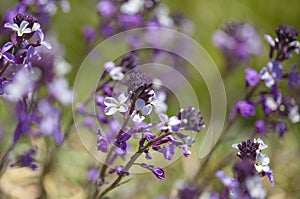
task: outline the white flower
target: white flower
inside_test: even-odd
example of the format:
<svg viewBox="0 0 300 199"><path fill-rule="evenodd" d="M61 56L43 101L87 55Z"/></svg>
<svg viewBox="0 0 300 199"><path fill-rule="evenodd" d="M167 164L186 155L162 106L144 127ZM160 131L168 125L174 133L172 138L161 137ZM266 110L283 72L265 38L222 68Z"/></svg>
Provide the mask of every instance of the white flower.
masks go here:
<svg viewBox="0 0 300 199"><path fill-rule="evenodd" d="M72 89L70 89L67 81L65 78L61 77L62 78L57 78L53 80L49 86L49 90L52 95L63 104L66 105L70 104L72 101L73 93Z"/></svg>
<svg viewBox="0 0 300 199"><path fill-rule="evenodd" d="M169 17L169 10L167 6L162 6L158 8L154 11L156 11L156 15L160 24L165 27L172 27L174 23L172 18Z"/></svg>
<svg viewBox="0 0 300 199"><path fill-rule="evenodd" d="M14 77L12 82L6 85L4 88L5 93L8 94L7 96L9 100L14 101L18 101L19 99L27 94L33 90L34 82L35 79L33 75L27 69L23 69L19 71L18 71Z"/></svg>
<svg viewBox="0 0 300 199"><path fill-rule="evenodd" d="M245 183L248 191L249 191L249 193L252 198L263 199L265 198L266 194L265 190L263 188L260 177L258 176L252 176L247 178Z"/></svg>
<svg viewBox="0 0 300 199"><path fill-rule="evenodd" d="M112 97L105 97L104 99L104 103L106 107L104 111L106 115L112 115L118 111L121 112L126 112L128 110L128 106L124 103L126 102L128 98L128 94L124 93L119 95L118 100Z"/></svg>
<svg viewBox="0 0 300 199"><path fill-rule="evenodd" d="M161 121L162 122L157 125L157 127L158 129L163 131L167 130L171 132L177 132L178 130L178 125L182 122L176 117L178 116L173 116L169 118L166 114L161 113L160 115L159 113L159 117Z"/></svg>
<svg viewBox="0 0 300 199"><path fill-rule="evenodd" d="M142 8L144 4L144 0L129 0L129 1L123 4L120 9L121 9L121 12L126 14L133 15L139 12L141 8Z"/></svg>
<svg viewBox="0 0 300 199"><path fill-rule="evenodd" d="M142 122L145 118L144 116L145 116L149 115L152 111L152 106L151 104L147 104L147 106L144 100L139 98L139 99L136 100L135 105L135 109L132 114L131 117L134 122L138 123Z"/></svg>
<svg viewBox="0 0 300 199"><path fill-rule="evenodd" d="M265 105L271 110L273 111L277 110L278 106L278 105L275 100L271 97L266 97Z"/></svg>
<svg viewBox="0 0 300 199"><path fill-rule="evenodd" d="M267 148L269 146L267 145L263 142L264 141L259 138L257 139L254 138L254 143L259 143L258 152L258 153L262 150Z"/></svg>
<svg viewBox="0 0 300 199"><path fill-rule="evenodd" d="M164 112L166 112L167 108L167 104L165 103L166 97L166 93L162 91L163 92L159 92L156 96L155 92L151 100L151 104L155 107L155 112L158 114Z"/></svg>
<svg viewBox="0 0 300 199"><path fill-rule="evenodd" d="M254 165L256 170L260 173L260 172L265 171L263 172L267 172L271 169L270 168L268 165L270 162L270 160L268 156L264 154L260 153L259 152L256 156L256 158L255 165Z"/></svg>
<svg viewBox="0 0 300 199"><path fill-rule="evenodd" d="M294 105L289 112L288 117L292 123L296 123L300 121L300 116L298 110L299 109L298 105Z"/></svg>
<svg viewBox="0 0 300 199"><path fill-rule="evenodd" d="M24 21L21 22L20 27L15 23L11 24L12 23L5 23L4 26L5 28L9 28L16 32L17 32L17 34L20 38L23 34L30 33L32 32L31 28L27 28L27 27L29 24L29 22L28 22L24 20Z"/></svg>
<svg viewBox="0 0 300 199"><path fill-rule="evenodd" d="M112 69L111 69L110 73L109 71L110 77L114 80L122 80L124 78L124 74L122 72L122 68L120 67L116 67Z"/></svg>

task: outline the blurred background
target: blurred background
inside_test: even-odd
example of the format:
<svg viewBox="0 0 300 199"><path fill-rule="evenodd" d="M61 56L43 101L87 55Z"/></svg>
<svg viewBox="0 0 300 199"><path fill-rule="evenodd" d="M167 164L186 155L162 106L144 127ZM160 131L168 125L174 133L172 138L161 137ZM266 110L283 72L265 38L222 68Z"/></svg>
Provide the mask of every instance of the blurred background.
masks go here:
<svg viewBox="0 0 300 199"><path fill-rule="evenodd" d="M254 1L250 0L194 0L184 1L162 0L161 4L167 5L171 12L179 12L189 19L194 23L194 33L191 37L203 46L219 68L222 74L224 73L226 62L221 51L214 46L212 40L213 35L224 23L241 21L250 23L255 27L263 44L261 54L254 56L239 66L224 78L227 96L227 106L229 111L245 92L244 71L247 66L260 70L268 62L268 45L263 38L264 34L275 36L275 30L279 24L288 24L300 29L300 0L294 0L285 1L275 0ZM23 168L6 172L0 182L2 189L9 195L15 196L15 198L38 198L39 192L37 184L43 183L50 198L86 198L87 193L86 174L89 168L98 163L89 154L81 143L75 130L68 142L63 147L56 158L54 171L48 175L45 181L41 182L36 178L37 174L29 169ZM55 35L64 48L65 58L73 67L68 77L72 86L77 70L89 52L82 31L85 26L97 26L99 18L96 8L98 1L94 0L70 0L71 11L67 13L58 10L50 25L50 32ZM264 183L268 193L268 198L276 199L285 198L300 198L300 144L300 124L292 126L283 139L279 139L277 133L269 134L266 143L270 146L266 152L271 157L271 166L274 171L275 179L275 187L271 187L268 182ZM199 145L195 144L193 148L193 154L187 158L182 157L166 169L166 181L159 181L150 174L138 174L133 176L134 180L112 192L112 198L155 198L159 196L170 197L176 195L176 188L183 182L195 174L201 162L198 156ZM212 165L221 157L224 151L233 151L230 144L239 142L247 137L253 129L253 122L246 122L243 118L231 129L229 138L215 153L212 158ZM200 107L208 123L210 114L210 106L209 95L202 79L198 76L191 77L191 83L195 90L204 91L197 94ZM15 124L1 100L0 105L0 124ZM2 18L6 10L14 6L17 1L11 0L0 0L0 17ZM285 62L284 66L290 67L294 63L299 63L300 57L295 55L292 59ZM287 88L287 92L300 103L300 89L291 92ZM218 191L223 185L216 179L211 185L212 190ZM42 148L45 146L45 140L36 140L36 144ZM64 121L71 113L71 109L66 109ZM6 146L8 137L0 141L2 146ZM225 170L227 174L231 174L230 164ZM196 139L201 140L204 135L199 135ZM18 150L22 151L22 145ZM104 39L100 37L99 42Z"/></svg>

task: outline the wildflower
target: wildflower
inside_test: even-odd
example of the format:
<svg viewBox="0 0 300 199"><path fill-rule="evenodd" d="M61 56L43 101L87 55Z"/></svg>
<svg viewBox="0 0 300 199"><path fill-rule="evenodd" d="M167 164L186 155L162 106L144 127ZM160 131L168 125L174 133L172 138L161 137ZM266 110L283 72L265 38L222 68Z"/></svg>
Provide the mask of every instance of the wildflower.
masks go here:
<svg viewBox="0 0 300 199"><path fill-rule="evenodd" d="M245 77L247 84L247 85L254 86L258 84L260 80L259 73L258 75L257 71L250 68L247 68L245 71Z"/></svg>
<svg viewBox="0 0 300 199"><path fill-rule="evenodd" d="M96 168L92 168L88 171L87 175L87 179L94 183L95 184L99 178L100 174L98 169Z"/></svg>
<svg viewBox="0 0 300 199"><path fill-rule="evenodd" d="M151 99L151 103L154 107L155 108L155 112L158 114L164 112L166 112L167 108L167 104L165 103L166 97L166 93L162 91L157 94L154 93L153 99Z"/></svg>
<svg viewBox="0 0 300 199"><path fill-rule="evenodd" d="M247 140L247 142L243 141L242 143L238 144L233 144L232 147L240 150L237 155L239 158L243 159L245 158L254 161L256 160L257 150L259 149L260 143L256 142L252 142L251 140Z"/></svg>
<svg viewBox="0 0 300 199"><path fill-rule="evenodd" d="M235 107L236 111L240 113L243 117L248 118L255 115L255 105L252 103L248 101L244 100L242 101L238 101Z"/></svg>
<svg viewBox="0 0 300 199"><path fill-rule="evenodd" d="M143 87L147 87L147 86L152 84L152 81L150 77L142 72L138 71L134 71L127 73L125 79L125 83L128 87L129 91L135 91L140 88Z"/></svg>
<svg viewBox="0 0 300 199"><path fill-rule="evenodd" d="M36 153L36 150L32 148L28 150L25 154L21 156L17 163L19 165L24 167L28 167L32 169L32 170L36 170L37 169L37 165L33 162L35 161L33 157Z"/></svg>
<svg viewBox="0 0 300 199"><path fill-rule="evenodd" d="M169 118L166 114L161 113L160 112L159 117L161 121L162 122L157 125L157 128L162 131L166 131L175 133L178 132L179 128L179 126L181 122L177 117L178 116L173 116Z"/></svg>
<svg viewBox="0 0 300 199"><path fill-rule="evenodd" d="M266 133L266 131L265 122L263 120L259 120L255 122L255 125L257 133L262 134Z"/></svg>
<svg viewBox="0 0 300 199"><path fill-rule="evenodd" d="M167 144L167 145L160 148L159 151L160 152L161 152L166 160L172 160L174 155L175 155L176 151L176 145L172 143L171 143Z"/></svg>
<svg viewBox="0 0 300 199"><path fill-rule="evenodd" d="M274 61L270 61L272 62L268 62L267 66L261 69L260 74L260 78L265 81L265 85L268 87L272 87L275 83L280 81L282 77L283 73L282 70L282 66L278 63L280 62Z"/></svg>
<svg viewBox="0 0 300 199"><path fill-rule="evenodd" d="M178 118L181 122L180 127L182 127L186 130L195 132L199 132L201 129L205 128L205 125L203 121L202 122L203 118L204 117L200 116L200 110L198 110L195 108L191 106L189 106L186 110L182 109L180 110Z"/></svg>
<svg viewBox="0 0 300 199"><path fill-rule="evenodd" d="M245 182L246 187L249 193L252 198L263 199L264 199L266 195L266 191L263 188L260 177L256 175L254 176L248 177Z"/></svg>
<svg viewBox="0 0 300 199"><path fill-rule="evenodd" d="M13 62L14 58L14 54L13 56L12 54L8 52L13 46L12 42L7 42L7 44L6 42L0 50L0 61L3 58L8 61Z"/></svg>
<svg viewBox="0 0 300 199"><path fill-rule="evenodd" d="M144 163L140 164L140 166L149 170L152 171L152 172L158 179L163 180L165 176L164 177L164 173L163 169L155 167L152 165L148 165Z"/></svg>
<svg viewBox="0 0 300 199"><path fill-rule="evenodd" d="M13 24L9 23L5 23L4 26L5 28L9 28L14 31L18 33L17 34L20 38L21 36L22 38L23 34L27 34L32 32L32 29L30 28L28 28L29 22L27 21L22 21L20 25L20 27L18 24L14 23Z"/></svg>
<svg viewBox="0 0 300 199"><path fill-rule="evenodd" d="M255 168L259 173L263 171L266 172L267 172L271 169L270 168L268 165L270 162L270 160L268 156L264 154L258 153L256 157L255 163L254 167L255 165Z"/></svg>
<svg viewBox="0 0 300 199"><path fill-rule="evenodd" d="M109 73L111 78L114 80L122 80L124 78L124 74L122 72L122 68L120 67L113 67L115 68L111 69Z"/></svg>
<svg viewBox="0 0 300 199"><path fill-rule="evenodd" d="M126 150L127 146L127 145L126 141L130 139L131 137L132 136L127 133L123 133L118 139L116 139L114 143L115 145L123 150Z"/></svg>
<svg viewBox="0 0 300 199"><path fill-rule="evenodd" d="M123 113L126 112L127 112L128 108L127 104L124 102L126 102L128 98L128 94L124 93L119 95L118 100L112 97L105 97L104 100L104 104L106 107L104 111L106 115L112 115L118 111Z"/></svg>
<svg viewBox="0 0 300 199"><path fill-rule="evenodd" d="M142 122L145 118L146 117L143 117L148 115L152 112L152 108L153 109L151 104L148 104L146 105L145 101L139 98L139 99L136 100L135 105L135 109L132 114L131 117L134 122L138 123Z"/></svg>
<svg viewBox="0 0 300 199"><path fill-rule="evenodd" d="M109 17L113 16L116 11L115 5L113 5L113 3L109 0L103 0L98 3L97 8L100 14L104 17Z"/></svg>
<svg viewBox="0 0 300 199"><path fill-rule="evenodd" d="M129 70L134 68L140 64L140 62L139 57L135 54L137 53L131 52L122 57L121 62L120 60L119 66L122 66Z"/></svg>
<svg viewBox="0 0 300 199"><path fill-rule="evenodd" d="M138 13L143 6L144 4L144 0L130 0L128 1L122 5L120 9L122 13L124 13L129 15L133 15Z"/></svg>

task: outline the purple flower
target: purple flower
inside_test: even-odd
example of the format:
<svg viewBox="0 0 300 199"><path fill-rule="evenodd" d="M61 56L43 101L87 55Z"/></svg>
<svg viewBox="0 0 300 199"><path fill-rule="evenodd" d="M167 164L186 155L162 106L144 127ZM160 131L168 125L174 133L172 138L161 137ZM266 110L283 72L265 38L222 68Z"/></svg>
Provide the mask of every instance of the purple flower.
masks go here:
<svg viewBox="0 0 300 199"><path fill-rule="evenodd" d="M140 164L140 166L149 170L152 171L152 172L158 179L163 180L165 178L163 169L155 167L152 165L148 165L144 163Z"/></svg>
<svg viewBox="0 0 300 199"><path fill-rule="evenodd" d="M176 145L172 144L172 143L168 144L167 145L160 148L159 152L160 152L165 156L163 157L167 160L172 160L174 155L176 152Z"/></svg>
<svg viewBox="0 0 300 199"><path fill-rule="evenodd" d="M255 122L256 132L260 134L265 134L266 132L265 122L263 120L259 120Z"/></svg>
<svg viewBox="0 0 300 199"><path fill-rule="evenodd" d="M282 66L278 63L280 62L275 61L272 61L268 62L267 66L261 69L260 74L260 78L265 81L265 85L268 87L271 87L276 83L280 81L281 81L283 75Z"/></svg>
<svg viewBox="0 0 300 199"><path fill-rule="evenodd" d="M247 85L254 86L258 84L260 80L260 78L258 72L255 70L250 68L246 68L245 73L245 77L247 84Z"/></svg>
<svg viewBox="0 0 300 199"><path fill-rule="evenodd" d="M203 121L203 117L200 114L200 110L198 110L194 107L190 106L186 109L181 109L178 115L178 118L181 122L180 127L184 128L186 130L194 132L198 132L202 129L205 128L205 125Z"/></svg>
<svg viewBox="0 0 300 199"><path fill-rule="evenodd" d="M117 167L110 170L109 173L111 174L115 172L116 172L117 175L122 175L120 174L124 173L124 166L117 166ZM125 172L125 175L128 176L129 174L129 172Z"/></svg>
<svg viewBox="0 0 300 199"><path fill-rule="evenodd" d="M255 115L255 105L252 103L248 101L244 100L242 101L238 101L235 107L237 112L241 114L243 117L248 118Z"/></svg>
<svg viewBox="0 0 300 199"><path fill-rule="evenodd" d="M122 14L118 15L118 20L122 29L126 30L129 29L137 27L140 27L143 23L144 22L142 16L138 14L132 15L125 14Z"/></svg>
<svg viewBox="0 0 300 199"><path fill-rule="evenodd" d="M299 72L295 72L297 68L297 66L295 63L292 67L292 68L289 74L288 75L288 84L290 88L294 88L296 86L294 85L300 84L300 76Z"/></svg>
<svg viewBox="0 0 300 199"><path fill-rule="evenodd" d="M240 150L237 155L239 158L243 159L245 158L255 162L257 154L257 150L259 149L260 143L256 142L252 142L251 140L247 140L247 142L243 141L242 143L238 144L233 144L232 147Z"/></svg>
<svg viewBox="0 0 300 199"><path fill-rule="evenodd" d="M283 137L284 135L288 130L286 123L282 122L277 122L279 123L276 123L275 127L275 131L277 131L279 135L279 137Z"/></svg>
<svg viewBox="0 0 300 199"><path fill-rule="evenodd" d="M181 199L198 199L199 197L200 191L199 187L189 183L185 184L183 184L179 189L178 198Z"/></svg>
<svg viewBox="0 0 300 199"><path fill-rule="evenodd" d="M262 176L267 176L272 186L274 186L275 182L274 181L274 176L272 168L271 170L270 168L268 172L264 172L263 171Z"/></svg>
<svg viewBox="0 0 300 199"><path fill-rule="evenodd" d="M116 11L116 6L114 5L113 4L110 0L103 0L98 3L97 8L100 14L104 17L110 17L114 15Z"/></svg>
<svg viewBox="0 0 300 199"><path fill-rule="evenodd" d="M151 104L146 104L144 100L139 98L139 99L136 100L135 105L135 109L131 115L131 119L135 122L138 123L142 122L145 118L145 116L150 115L151 111L152 113L152 109L153 109Z"/></svg>
<svg viewBox="0 0 300 199"><path fill-rule="evenodd" d="M234 165L234 170L237 176L238 181L241 183L243 183L247 178L248 177L254 176L256 173L255 167L254 166L252 162L251 162L247 159L241 159L243 160L239 162Z"/></svg>
<svg viewBox="0 0 300 199"><path fill-rule="evenodd" d="M159 117L161 121L162 122L157 125L158 130L171 132L173 133L177 133L179 129L179 126L181 122L177 117L178 116L173 116L169 118L166 114L161 113L160 112Z"/></svg>
<svg viewBox="0 0 300 199"><path fill-rule="evenodd" d="M94 28L89 26L87 26L83 28L83 33L85 38L88 42L92 42L92 41L96 40L97 37L96 32Z"/></svg>
<svg viewBox="0 0 300 199"><path fill-rule="evenodd" d="M34 163L35 161L33 157L36 153L36 150L32 148L28 150L29 151L25 153L25 154L21 156L18 162L19 165L22 166L32 168L30 169L35 170L37 169L37 165Z"/></svg>
<svg viewBox="0 0 300 199"><path fill-rule="evenodd" d="M114 143L115 145L116 146L122 149L122 150L126 150L127 146L127 145L126 141L130 139L131 137L132 136L126 133L124 133L117 139L116 139Z"/></svg>
<svg viewBox="0 0 300 199"><path fill-rule="evenodd" d="M5 59L7 61L13 62L14 58L14 54L13 56L12 54L8 52L13 46L12 42L8 42L4 44L0 51L0 60L3 59Z"/></svg>
<svg viewBox="0 0 300 199"><path fill-rule="evenodd" d="M91 181L95 184L99 178L99 174L100 176L99 171L97 168L92 168L88 171L87 175L87 179Z"/></svg>

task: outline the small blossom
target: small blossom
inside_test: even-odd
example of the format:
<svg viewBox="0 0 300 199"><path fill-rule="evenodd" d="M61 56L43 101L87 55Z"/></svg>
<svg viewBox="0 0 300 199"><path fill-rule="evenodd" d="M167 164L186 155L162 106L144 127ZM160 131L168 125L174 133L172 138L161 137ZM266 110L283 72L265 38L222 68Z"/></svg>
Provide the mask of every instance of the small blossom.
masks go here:
<svg viewBox="0 0 300 199"><path fill-rule="evenodd" d="M122 72L122 68L120 67L116 67L112 69L111 69L110 73L109 71L110 77L114 80L118 80L116 81L121 80L124 78L124 74Z"/></svg>
<svg viewBox="0 0 300 199"><path fill-rule="evenodd" d="M255 142L250 141L252 140L247 140L247 142L244 141L240 144L233 144L232 147L240 150L237 155L239 158L243 159L245 158L254 161L256 160L257 151L258 151L260 144L261 143Z"/></svg>
<svg viewBox="0 0 300 199"><path fill-rule="evenodd" d="M16 34L20 37L24 35L23 34L31 33L32 32L31 28L28 28L29 22L27 21L22 21L19 27L18 24L14 23L13 24L9 23L5 23L4 26L5 28L9 28L14 31L18 33Z"/></svg>
<svg viewBox="0 0 300 199"><path fill-rule="evenodd" d="M167 110L167 104L165 103L166 97L166 93L164 92L159 92L158 94L154 94L152 101L151 99L151 103L154 107L155 109L155 111L157 114L164 112L168 111Z"/></svg>
<svg viewBox="0 0 300 199"><path fill-rule="evenodd" d="M262 150L266 149L268 146L269 145L267 145L263 142L264 141L259 138L257 139L254 138L253 142L256 143L258 143L259 144L258 149L257 153L258 151L258 153Z"/></svg>
<svg viewBox="0 0 300 199"><path fill-rule="evenodd" d="M32 157L36 154L36 150L32 148L28 150L28 152L21 156L17 164L21 166L28 167L32 169L32 170L36 170L37 169L37 165L33 162L36 160Z"/></svg>
<svg viewBox="0 0 300 199"><path fill-rule="evenodd" d="M267 66L263 68L260 72L260 78L265 81L265 85L268 87L272 87L275 83L280 81L282 77L283 73L282 70L282 66L278 63L280 62L274 61L270 61L272 62L268 62Z"/></svg>
<svg viewBox="0 0 300 199"><path fill-rule="evenodd" d="M113 3L109 0L103 0L98 3L97 8L100 14L104 17L109 17L113 16L116 11L115 5L113 5Z"/></svg>
<svg viewBox="0 0 300 199"><path fill-rule="evenodd" d="M270 168L268 172L264 172L264 176L265 174L268 178L272 186L274 186L275 182L274 181L274 176L272 168L271 170Z"/></svg>
<svg viewBox="0 0 300 199"><path fill-rule="evenodd" d="M131 137L132 136L127 133L123 133L118 139L116 139L114 143L115 145L123 150L126 150L127 146L127 145L126 141L130 139Z"/></svg>
<svg viewBox="0 0 300 199"><path fill-rule="evenodd" d="M235 107L238 113L239 112L243 117L248 118L255 115L255 105L252 103L248 101L244 100L242 101L238 101Z"/></svg>
<svg viewBox="0 0 300 199"><path fill-rule="evenodd" d="M257 71L250 68L247 68L245 71L245 77L247 84L247 85L254 86L258 84L260 80L260 79L259 75Z"/></svg>
<svg viewBox="0 0 300 199"><path fill-rule="evenodd" d="M88 171L87 175L87 179L94 183L95 184L99 178L100 174L98 169L96 168L92 168Z"/></svg>
<svg viewBox="0 0 300 199"><path fill-rule="evenodd" d="M255 125L257 133L261 134L265 134L266 132L265 122L263 120L259 120L255 122Z"/></svg>
<svg viewBox="0 0 300 199"><path fill-rule="evenodd" d="M264 154L258 153L256 157L255 163L254 167L255 165L255 168L259 173L263 171L266 172L267 172L271 169L270 168L268 165L270 162L270 160L268 156Z"/></svg>
<svg viewBox="0 0 300 199"><path fill-rule="evenodd" d="M298 123L300 120L299 109L298 105L294 105L289 111L288 117L292 123Z"/></svg>
<svg viewBox="0 0 300 199"><path fill-rule="evenodd" d="M154 165L149 165L142 163L141 166L142 167L147 169L151 171L152 171L152 172L158 179L163 180L165 176L164 177L164 173L163 169L152 166Z"/></svg>
<svg viewBox="0 0 300 199"><path fill-rule="evenodd" d="M176 152L176 145L175 145L171 143L167 144L167 145L160 148L159 151L160 152L161 152L166 160L173 160L173 158Z"/></svg>
<svg viewBox="0 0 300 199"><path fill-rule="evenodd" d="M200 115L200 110L198 110L195 108L191 106L189 106L186 110L182 109L180 110L178 118L181 122L180 127L182 127L186 130L188 130L194 132L198 132L202 129L205 128L205 125L203 121L203 117L201 116Z"/></svg>
<svg viewBox="0 0 300 199"><path fill-rule="evenodd" d="M8 61L13 62L14 58L14 57L15 56L10 53L6 51L9 51L13 46L12 42L8 42L4 44L0 51L0 61L3 58Z"/></svg>
<svg viewBox="0 0 300 199"><path fill-rule="evenodd" d="M138 123L142 122L145 118L146 117L143 117L148 115L152 112L152 108L153 109L151 104L148 104L146 105L145 101L141 99L137 99L135 103L135 109L132 114L131 117L134 122Z"/></svg>
<svg viewBox="0 0 300 199"><path fill-rule="evenodd" d="M104 65L105 70L108 72L109 72L116 67L114 62L110 61L108 63L107 61Z"/></svg>
<svg viewBox="0 0 300 199"><path fill-rule="evenodd" d="M118 100L112 97L105 97L104 100L104 104L106 107L104 111L106 115L112 115L118 111L122 113L126 112L128 111L128 107L126 103L124 102L126 102L128 98L128 94L124 93L119 95Z"/></svg>
<svg viewBox="0 0 300 199"><path fill-rule="evenodd" d="M167 131L175 133L178 132L179 128L179 126L181 122L177 117L178 116L173 116L169 118L166 114L161 113L160 115L159 113L159 117L161 121L162 122L157 125L157 128L162 131Z"/></svg>
<svg viewBox="0 0 300 199"><path fill-rule="evenodd" d="M151 78L147 75L139 71L133 71L129 73L127 73L125 79L125 83L130 91L135 91L141 87L146 87L148 85L152 84L152 82Z"/></svg>
<svg viewBox="0 0 300 199"><path fill-rule="evenodd" d="M130 0L128 1L122 5L120 9L121 9L121 12L126 14L133 15L138 13L143 6L144 4L144 0Z"/></svg>
<svg viewBox="0 0 300 199"><path fill-rule="evenodd" d="M279 135L279 137L283 137L283 136L288 130L286 123L282 122L277 122L279 123L276 123L275 127L275 131L277 131Z"/></svg>

